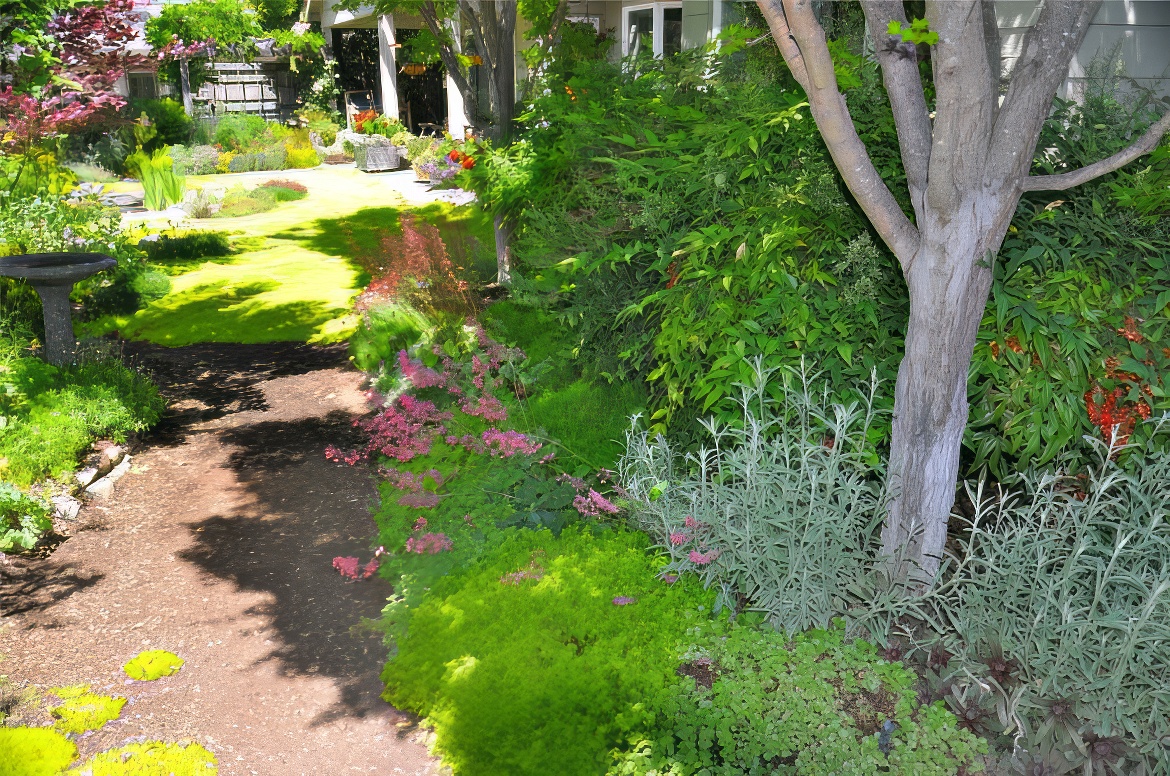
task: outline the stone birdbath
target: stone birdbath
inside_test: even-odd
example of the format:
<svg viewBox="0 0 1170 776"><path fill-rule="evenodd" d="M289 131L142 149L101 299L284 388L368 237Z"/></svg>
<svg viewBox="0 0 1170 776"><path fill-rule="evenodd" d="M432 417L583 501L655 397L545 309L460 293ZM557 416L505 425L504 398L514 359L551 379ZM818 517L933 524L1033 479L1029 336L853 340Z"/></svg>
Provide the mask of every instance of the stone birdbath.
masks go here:
<svg viewBox="0 0 1170 776"><path fill-rule="evenodd" d="M104 254L96 253L41 253L0 257L0 276L26 279L38 293L42 301L46 336L46 360L56 366L69 366L74 360L75 340L71 317L70 296L74 284L101 271L117 266L117 260Z"/></svg>

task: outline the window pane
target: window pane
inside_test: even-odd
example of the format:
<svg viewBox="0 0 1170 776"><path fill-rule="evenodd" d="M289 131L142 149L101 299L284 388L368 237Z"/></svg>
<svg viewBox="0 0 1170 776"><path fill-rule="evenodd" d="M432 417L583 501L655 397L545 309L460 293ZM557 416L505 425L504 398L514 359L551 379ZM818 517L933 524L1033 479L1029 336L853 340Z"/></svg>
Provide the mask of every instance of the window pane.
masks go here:
<svg viewBox="0 0 1170 776"><path fill-rule="evenodd" d="M653 22L653 9L644 9L628 12L627 46L629 54L634 55L641 53L643 45L652 46Z"/></svg>
<svg viewBox="0 0 1170 776"><path fill-rule="evenodd" d="M663 13L663 55L668 56L682 51L682 8L664 8Z"/></svg>

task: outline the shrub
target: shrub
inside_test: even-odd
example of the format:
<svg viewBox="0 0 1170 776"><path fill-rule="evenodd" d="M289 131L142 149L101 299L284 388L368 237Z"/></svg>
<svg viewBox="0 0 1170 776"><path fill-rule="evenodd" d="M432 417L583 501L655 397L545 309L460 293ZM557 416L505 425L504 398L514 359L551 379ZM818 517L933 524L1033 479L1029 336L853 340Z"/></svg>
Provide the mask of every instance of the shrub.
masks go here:
<svg viewBox="0 0 1170 776"><path fill-rule="evenodd" d="M109 438L124 442L128 433L144 431L160 418L165 405L155 386L145 378L114 360L99 361L61 370L33 358L22 358L12 363L1 381L26 399L8 417L0 431L0 477L22 486L49 476L63 476L74 469L79 455L88 449L94 438Z"/></svg>
<svg viewBox="0 0 1170 776"><path fill-rule="evenodd" d="M149 261L157 263L176 261L191 261L206 257L228 256L233 252L230 239L225 232L196 231L173 235L161 235L158 240L142 242Z"/></svg>
<svg viewBox="0 0 1170 776"><path fill-rule="evenodd" d="M20 727L14 728L0 727L0 772L10 776L56 776L64 771L77 757L77 746L63 735L49 728L38 728Z"/></svg>
<svg viewBox="0 0 1170 776"><path fill-rule="evenodd" d="M11 552L15 549L29 550L35 546L42 535L52 527L50 506L43 501L23 495L14 485L0 481L0 552Z"/></svg>
<svg viewBox="0 0 1170 776"><path fill-rule="evenodd" d="M362 318L362 323L349 342L350 353L358 369L367 372L376 372L382 364L394 364L399 351L403 351L418 342L427 326L427 322L419 314L409 307L398 305L380 305L366 311Z"/></svg>
<svg viewBox="0 0 1170 776"><path fill-rule="evenodd" d="M915 693L916 675L901 665L880 659L875 648L862 640L846 642L843 627L810 631L791 637L742 624L707 628L703 638L689 648L676 680L645 702L658 716L648 736L617 755L610 776L783 773L818 775L834 773L943 776L975 764L988 745L971 733L957 728L957 719L940 704L920 706Z"/></svg>
<svg viewBox="0 0 1170 776"><path fill-rule="evenodd" d="M149 145L148 150L167 146L182 145L190 141L193 133L193 121L186 113L181 103L169 98L158 99L138 100L132 104L131 109L134 114L145 113L157 133Z"/></svg>
<svg viewBox="0 0 1170 776"><path fill-rule="evenodd" d="M826 628L854 602L851 588L870 572L881 515L883 468L871 442L874 386L865 405L829 406L827 385L820 397L807 377L784 372L779 402L771 398L767 374L756 360L753 384L743 388L738 401L742 417L733 425L703 421L711 440L679 463L665 438L631 432L619 476L630 496L637 522L671 555L671 571L696 573L709 585L720 590L719 605L738 609L737 596L744 595L753 607L768 613L778 628L795 633L814 627Z"/></svg>
<svg viewBox="0 0 1170 776"><path fill-rule="evenodd" d="M598 774L604 771L608 751L646 722L643 701L666 687L676 664L676 646L689 628L705 617L700 611L710 600L695 586L682 581L671 586L656 578L656 565L644 552L644 539L635 533L565 531L558 540L543 530L511 533L473 568L437 581L409 617L409 625L383 675L389 702L426 716L436 733L435 748L458 774Z"/></svg>
<svg viewBox="0 0 1170 776"><path fill-rule="evenodd" d="M223 218L244 216L268 211L274 209L278 203L277 199L270 189L259 187L249 190L239 187L228 191L224 196L221 206L215 217Z"/></svg>
<svg viewBox="0 0 1170 776"><path fill-rule="evenodd" d="M236 173L256 171L259 167L261 160L260 155L252 153L239 153L232 157L229 161L227 172Z"/></svg>
<svg viewBox="0 0 1170 776"><path fill-rule="evenodd" d="M239 113L231 113L222 117L216 127L214 135L214 143L224 149L239 152L248 149L252 142L266 130L268 123L263 117L251 114Z"/></svg>
<svg viewBox="0 0 1170 776"><path fill-rule="evenodd" d="M213 145L196 145L194 146L178 146L171 148L170 153L174 163L176 173L183 175L207 175L216 174L220 153Z"/></svg>
<svg viewBox="0 0 1170 776"><path fill-rule="evenodd" d="M829 406L827 392L810 399L807 382L787 385L781 399L769 401L767 387L758 380L741 399L741 428L706 424L718 444L676 461L665 444L635 433L620 472L635 518L670 556L669 571L694 572L719 592L719 605L760 610L788 632L846 617L850 628L919 663L925 676L924 693L947 704L968 728L987 736L1024 766L1060 773L1075 768L1092 769L1104 756L1128 773L1158 773L1170 764L1163 742L1170 733L1158 689L1170 683L1170 665L1161 655L1170 636L1170 463L1170 447L1161 443L1170 415L1146 431L1144 449L1130 450L1124 470L1100 441L1099 466L1078 476L1027 473L1018 488L989 497L978 490L969 494L978 511L929 590L911 592L889 577L877 533L882 517L884 465L871 446L867 406Z"/></svg>
<svg viewBox="0 0 1170 776"><path fill-rule="evenodd" d="M315 150L311 148L290 147L287 152L287 167L293 169L312 168L318 166L321 162L320 158Z"/></svg>
<svg viewBox="0 0 1170 776"><path fill-rule="evenodd" d="M219 154L218 160L216 166L216 171L221 174L232 172L231 166L234 159L237 154L235 151L226 151Z"/></svg>
<svg viewBox="0 0 1170 776"><path fill-rule="evenodd" d="M84 317L91 318L110 313L134 312L138 305L138 299L133 287L136 279L143 271L141 254L122 231L121 215L116 207L107 207L92 199L84 199L74 202L62 197L45 195L37 198L7 197L0 208L0 255L61 251L88 251L105 253L118 259L118 267L76 283L73 298L85 304ZM39 326L40 311L29 308L34 329Z"/></svg>
<svg viewBox="0 0 1170 776"><path fill-rule="evenodd" d="M165 148L159 148L149 155L142 151L132 154L126 158L125 164L142 182L144 189L144 204L148 210L161 210L181 202L185 191L185 178L175 172L173 161Z"/></svg>

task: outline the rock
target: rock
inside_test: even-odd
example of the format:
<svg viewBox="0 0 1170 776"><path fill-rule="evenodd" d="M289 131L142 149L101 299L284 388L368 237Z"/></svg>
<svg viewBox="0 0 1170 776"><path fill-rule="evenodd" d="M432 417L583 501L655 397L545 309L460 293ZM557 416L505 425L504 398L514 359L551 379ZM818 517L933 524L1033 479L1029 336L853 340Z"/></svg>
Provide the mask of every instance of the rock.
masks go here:
<svg viewBox="0 0 1170 776"><path fill-rule="evenodd" d="M131 456L123 454L119 463L103 477L90 484L84 491L85 495L92 498L105 499L113 493L115 483L119 480L130 470L132 463Z"/></svg>
<svg viewBox="0 0 1170 776"><path fill-rule="evenodd" d="M101 479L87 487L84 492L86 496L93 498L104 499L111 495L114 489L114 483L108 477Z"/></svg>
<svg viewBox="0 0 1170 776"><path fill-rule="evenodd" d="M54 507L54 513L57 518L70 521L76 520L82 505L79 500L67 495L53 496L50 500Z"/></svg>
<svg viewBox="0 0 1170 776"><path fill-rule="evenodd" d="M99 478L98 467L88 467L75 473L75 479L81 489L86 488Z"/></svg>

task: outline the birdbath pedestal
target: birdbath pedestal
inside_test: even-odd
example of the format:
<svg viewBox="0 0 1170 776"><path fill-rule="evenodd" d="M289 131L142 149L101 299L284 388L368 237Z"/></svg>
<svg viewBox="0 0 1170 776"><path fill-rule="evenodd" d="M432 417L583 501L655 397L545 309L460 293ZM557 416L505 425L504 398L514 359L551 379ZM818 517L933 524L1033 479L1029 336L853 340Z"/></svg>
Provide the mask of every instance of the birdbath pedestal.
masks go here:
<svg viewBox="0 0 1170 776"><path fill-rule="evenodd" d="M46 360L56 366L68 366L74 361L75 342L69 298L74 284L101 271L117 266L117 261L109 256L97 253L43 253L0 257L0 276L26 279L35 289L42 300L46 337L45 350Z"/></svg>

